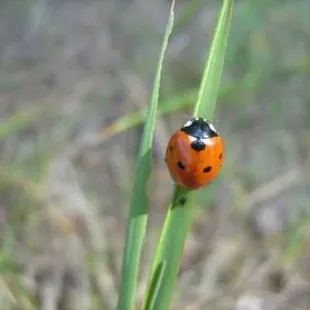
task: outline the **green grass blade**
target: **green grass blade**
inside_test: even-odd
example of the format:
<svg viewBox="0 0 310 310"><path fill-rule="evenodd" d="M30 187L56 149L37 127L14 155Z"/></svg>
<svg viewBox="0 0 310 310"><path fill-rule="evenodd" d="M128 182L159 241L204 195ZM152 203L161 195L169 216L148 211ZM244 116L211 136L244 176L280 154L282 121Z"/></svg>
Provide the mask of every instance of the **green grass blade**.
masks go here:
<svg viewBox="0 0 310 310"><path fill-rule="evenodd" d="M213 116L214 111L219 89L226 48L230 26L232 12L233 0L224 0L221 12L218 21L206 64L205 67L200 86L197 102L195 106L193 116L201 115L210 118Z"/></svg>
<svg viewBox="0 0 310 310"><path fill-rule="evenodd" d="M146 304L145 308L149 310L153 310L156 302L157 296L158 298L159 289L162 283L163 277L165 270L166 265L164 261L160 263L157 266L156 270L154 271L154 275L152 279L152 281L150 285L150 294L148 294L149 299L146 300Z"/></svg>
<svg viewBox="0 0 310 310"><path fill-rule="evenodd" d="M144 120L147 112L147 108L142 108L141 110L134 112L119 118L110 125L104 129L100 134L102 136L102 140L104 141L121 132L132 128L136 126L141 124ZM191 89L193 90L188 90L176 96L170 98L159 103L158 110L158 114L162 115L171 113L180 109L188 107L193 104L193 103L197 97L198 89Z"/></svg>
<svg viewBox="0 0 310 310"><path fill-rule="evenodd" d="M166 217L165 221L157 247L151 270L150 278L144 303L144 310L149 310L145 301L151 298L152 291L150 289L156 271L159 264L165 262L166 266L153 308L153 310L167 310L171 300L173 289L177 276L180 262L182 257L184 244L186 236L192 222L192 210L193 192L184 189L176 185L170 208ZM226 44L228 37L232 12L232 0L224 0L211 47L208 60L206 64L196 105L194 111L194 115L206 116L211 119L214 110L221 76L225 52Z"/></svg>
<svg viewBox="0 0 310 310"><path fill-rule="evenodd" d="M144 129L139 152L138 161L131 200L125 245L123 257L121 279L121 285L118 303L118 310L130 310L134 308L134 301L135 297L138 271L141 250L147 223L147 205L146 186L151 170L151 152L152 140L155 123L158 102L160 82L164 54L168 44L168 40L172 30L174 18L174 0L171 6L169 17L162 45L156 74L154 82L153 91L150 103L145 122Z"/></svg>

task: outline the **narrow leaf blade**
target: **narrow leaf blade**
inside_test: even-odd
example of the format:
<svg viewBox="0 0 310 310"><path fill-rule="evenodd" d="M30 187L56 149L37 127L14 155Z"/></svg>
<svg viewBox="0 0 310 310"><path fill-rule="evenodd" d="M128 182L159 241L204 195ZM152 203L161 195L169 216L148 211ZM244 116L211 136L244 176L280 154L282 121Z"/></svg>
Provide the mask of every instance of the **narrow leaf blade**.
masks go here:
<svg viewBox="0 0 310 310"><path fill-rule="evenodd" d="M140 146L137 166L135 176L133 191L131 199L130 210L122 265L121 284L117 310L130 310L134 308L134 302L136 290L139 262L140 260L141 250L147 223L147 207L146 184L148 180L151 169L151 151L152 141L155 124L159 93L162 65L166 48L167 48L169 37L172 31L174 16L174 0L171 6L169 17L162 45L150 103L146 117L143 134Z"/></svg>
<svg viewBox="0 0 310 310"><path fill-rule="evenodd" d="M202 115L209 118L213 117L216 101L218 94L226 50L231 20L233 3L233 0L224 0L223 2L222 9L219 16L215 32L207 60L202 78L198 95L198 99L194 109L194 116Z"/></svg>

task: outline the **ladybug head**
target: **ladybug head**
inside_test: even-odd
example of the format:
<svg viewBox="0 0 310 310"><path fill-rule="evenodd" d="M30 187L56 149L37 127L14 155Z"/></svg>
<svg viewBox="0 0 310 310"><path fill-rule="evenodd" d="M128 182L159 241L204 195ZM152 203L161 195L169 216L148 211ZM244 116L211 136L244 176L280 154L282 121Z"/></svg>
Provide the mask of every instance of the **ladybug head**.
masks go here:
<svg viewBox="0 0 310 310"><path fill-rule="evenodd" d="M219 136L218 135L212 123L209 121L205 119L200 117L196 117L188 121L182 126L180 130L193 137L199 139L205 139L215 137Z"/></svg>

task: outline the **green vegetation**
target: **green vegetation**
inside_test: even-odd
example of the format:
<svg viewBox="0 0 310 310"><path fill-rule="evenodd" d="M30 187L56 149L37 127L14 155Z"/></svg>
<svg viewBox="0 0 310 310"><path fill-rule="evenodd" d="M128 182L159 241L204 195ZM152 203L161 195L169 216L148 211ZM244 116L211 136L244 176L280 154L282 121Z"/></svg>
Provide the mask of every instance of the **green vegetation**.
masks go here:
<svg viewBox="0 0 310 310"><path fill-rule="evenodd" d="M281 299L292 308L308 310L309 264L309 178L304 172L310 169L309 91L310 73L309 36L309 0L236 1L225 59L225 68L218 91L216 78L203 79L211 76L212 68L204 71L205 51L210 55L212 38L221 3L217 1L177 1L175 8L175 23L165 55L155 127L152 144L152 172L144 191L150 205L141 212L140 230L133 230L136 257L134 269L121 269L129 208L135 198L131 194L135 179L146 180L148 176L137 172L137 162L150 102L157 101L152 89L160 48L169 14L169 2L139 1L128 4L123 1L47 1L19 1L1 3L0 36L0 308L34 310L44 303L57 304L59 309L78 309L111 310L116 308L120 291L125 290L124 304L136 302L134 308L156 309L159 304L170 304L170 310L188 308L196 310L236 308L236 300L257 291L263 300L264 292L278 302L281 310ZM189 195L186 208L167 208L173 190L172 205L180 194L179 188L174 188L163 160L163 152L170 135L191 116L198 96L204 98L197 113L212 119L225 141L225 162L220 176L205 189ZM132 286L130 291L121 287L125 271ZM212 89L205 88L207 95L198 90L201 80ZM149 153L144 172L150 172ZM143 240L146 220L148 214L148 226ZM145 147L150 150L150 139Z"/></svg>
<svg viewBox="0 0 310 310"><path fill-rule="evenodd" d="M151 171L151 154L153 135L155 124L159 93L161 74L165 52L168 44L169 37L172 31L174 16L174 1L170 9L169 19L166 30L160 54L159 61L155 78L152 96L144 124L144 129L140 147L132 195L124 253L123 258L121 285L118 307L119 310L133 309L134 305L137 280L142 244L144 239L147 222L148 208L148 200L146 191L146 187Z"/></svg>

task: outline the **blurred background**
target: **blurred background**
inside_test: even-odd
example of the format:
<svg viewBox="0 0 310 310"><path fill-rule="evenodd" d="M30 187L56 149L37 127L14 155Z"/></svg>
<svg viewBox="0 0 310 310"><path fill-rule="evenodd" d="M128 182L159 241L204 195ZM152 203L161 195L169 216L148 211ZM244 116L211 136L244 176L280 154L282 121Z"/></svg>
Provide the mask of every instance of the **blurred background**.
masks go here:
<svg viewBox="0 0 310 310"><path fill-rule="evenodd" d="M115 309L120 279L120 265L131 189L144 113L150 94L161 43L170 5L169 1L130 0L0 0L0 309L31 309L58 310ZM184 257L171 309L235 309L239 310L278 309L310 309L310 219L309 214L310 88L310 2L306 0L237 0L235 6L223 77L214 122L225 141L225 163L220 175L208 188L197 192L197 204L193 210L197 219L185 246ZM176 6L176 22L164 65L160 99L160 107L154 141L153 171L148 188L150 203L150 218L141 267L137 307L142 297L149 265L169 201L173 185L162 158L170 135L190 117L221 1L179 0Z"/></svg>

